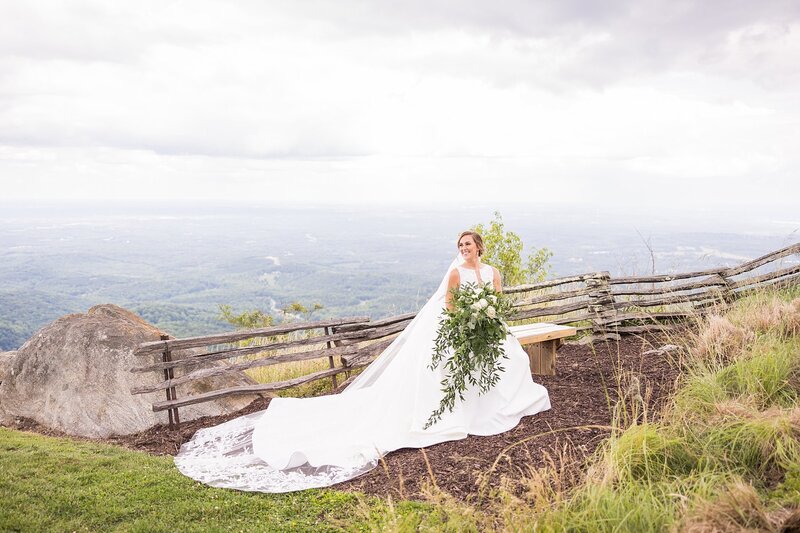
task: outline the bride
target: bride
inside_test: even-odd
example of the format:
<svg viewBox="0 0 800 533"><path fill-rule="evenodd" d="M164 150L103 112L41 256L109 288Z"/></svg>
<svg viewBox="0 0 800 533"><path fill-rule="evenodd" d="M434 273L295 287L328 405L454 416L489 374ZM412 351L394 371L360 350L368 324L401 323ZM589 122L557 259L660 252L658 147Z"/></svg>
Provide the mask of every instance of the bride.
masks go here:
<svg viewBox="0 0 800 533"><path fill-rule="evenodd" d="M457 241L459 253L437 290L400 335L340 394L308 398L273 398L265 411L249 414L214 427L200 430L181 449L174 462L183 474L212 486L273 493L328 486L356 477L374 468L385 453L402 448L419 448L472 435L492 435L508 431L517 425L522 417L550 409L547 389L532 381L527 355L513 336L508 336L502 345L507 357L498 383L486 393L479 395L477 387L468 389L463 402L457 401L454 409L429 428L423 429L430 415L438 406L442 396L441 383L445 376L443 363L433 371L429 369L439 318L445 306L451 307L450 289L466 283L492 283L497 291L501 289L500 276L496 268L481 263L484 246L480 234L466 230Z"/></svg>

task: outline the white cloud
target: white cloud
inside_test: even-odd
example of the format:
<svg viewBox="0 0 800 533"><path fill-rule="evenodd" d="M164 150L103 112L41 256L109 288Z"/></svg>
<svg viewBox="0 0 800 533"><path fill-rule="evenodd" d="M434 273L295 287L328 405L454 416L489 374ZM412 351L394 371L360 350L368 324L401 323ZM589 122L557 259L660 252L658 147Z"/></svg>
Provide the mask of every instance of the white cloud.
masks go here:
<svg viewBox="0 0 800 533"><path fill-rule="evenodd" d="M800 24L796 4L779 2L523 2L509 3L365 2L143 2L125 5L86 0L79 2L7 2L0 5L0 17L15 23L0 26L0 175L8 197L150 197L153 190L168 198L260 197L288 201L411 201L423 196L460 202L477 194L487 201L514 199L652 201L651 184L659 202L684 201L683 183L717 201L773 201L769 184L780 185L782 203L800 195L795 141L800 123ZM729 180L763 184L764 193L735 193Z"/></svg>

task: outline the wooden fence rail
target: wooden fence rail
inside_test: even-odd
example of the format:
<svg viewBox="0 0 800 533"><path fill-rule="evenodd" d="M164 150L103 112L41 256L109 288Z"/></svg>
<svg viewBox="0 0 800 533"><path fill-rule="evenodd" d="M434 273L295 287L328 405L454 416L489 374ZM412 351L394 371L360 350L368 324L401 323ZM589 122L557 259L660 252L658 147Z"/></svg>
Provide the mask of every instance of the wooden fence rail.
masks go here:
<svg viewBox="0 0 800 533"><path fill-rule="evenodd" d="M167 400L153 403L154 411L168 411L171 427L179 425L178 408L234 395L267 394L330 377L335 390L338 376L366 366L389 345L414 317L414 312L373 321L366 316L284 324L273 327L172 340L164 335L160 341L142 343L134 353L152 359L150 363L131 369L132 373L156 372L160 379L152 384L131 389L132 395L163 391ZM634 334L668 330L681 321L707 313L722 305L728 305L742 294L757 287L800 284L800 262L785 266L778 263L782 259L800 253L800 242L733 267L673 274L612 278L608 272L594 272L506 288L504 292L514 299L512 320L516 323L544 321L576 327L580 333L589 331L594 339L617 338L622 334ZM279 382L230 387L178 399L177 388L188 383L273 365L327 358L328 368Z"/></svg>

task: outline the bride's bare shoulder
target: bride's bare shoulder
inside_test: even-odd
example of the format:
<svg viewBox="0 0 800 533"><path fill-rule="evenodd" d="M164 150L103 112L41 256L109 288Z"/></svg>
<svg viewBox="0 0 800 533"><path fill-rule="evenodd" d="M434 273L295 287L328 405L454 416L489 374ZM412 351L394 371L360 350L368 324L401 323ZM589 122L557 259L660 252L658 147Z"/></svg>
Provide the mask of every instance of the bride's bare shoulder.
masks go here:
<svg viewBox="0 0 800 533"><path fill-rule="evenodd" d="M449 274L448 280L450 285L454 284L458 284L460 281L460 274L458 268L456 267L451 270Z"/></svg>
<svg viewBox="0 0 800 533"><path fill-rule="evenodd" d="M502 283L502 277L500 272L498 268L491 266L492 271L493 275L493 280L495 284L495 286L501 285Z"/></svg>

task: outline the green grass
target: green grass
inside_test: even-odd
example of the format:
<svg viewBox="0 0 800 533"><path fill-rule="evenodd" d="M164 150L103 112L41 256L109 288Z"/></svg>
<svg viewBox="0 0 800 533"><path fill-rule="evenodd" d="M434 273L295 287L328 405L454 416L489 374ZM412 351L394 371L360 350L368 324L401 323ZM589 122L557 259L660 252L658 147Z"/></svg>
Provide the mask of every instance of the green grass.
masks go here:
<svg viewBox="0 0 800 533"><path fill-rule="evenodd" d="M113 446L47 437L0 428L0 531L139 531L143 532L178 531L304 531L368 530L367 517L361 511L383 503L369 501L354 494L331 490L313 490L281 495L247 493L207 487L181 475L174 466L171 457L158 457Z"/></svg>

